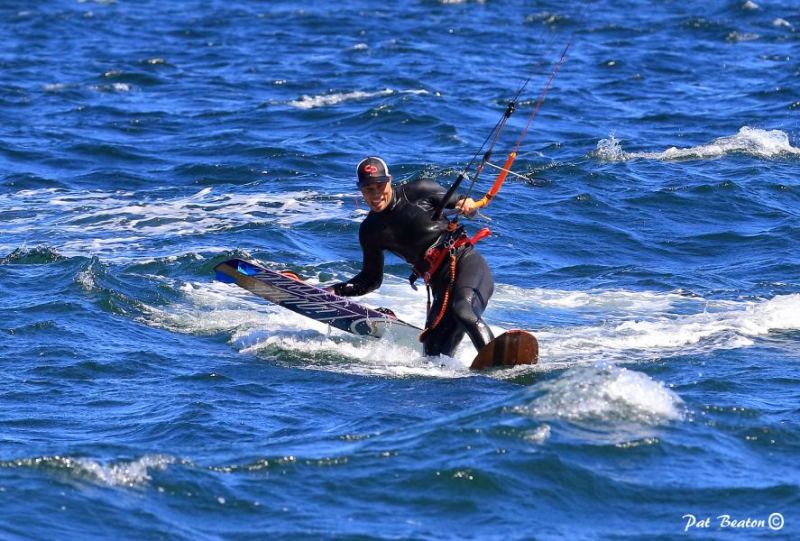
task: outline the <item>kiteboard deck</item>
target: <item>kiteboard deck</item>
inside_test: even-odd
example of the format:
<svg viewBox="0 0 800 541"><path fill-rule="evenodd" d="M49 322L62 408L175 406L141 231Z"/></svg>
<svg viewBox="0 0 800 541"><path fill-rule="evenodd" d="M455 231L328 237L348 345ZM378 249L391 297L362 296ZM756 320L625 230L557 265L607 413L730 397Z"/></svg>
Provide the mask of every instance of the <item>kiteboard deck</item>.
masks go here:
<svg viewBox="0 0 800 541"><path fill-rule="evenodd" d="M359 304L309 284L292 275L279 273L265 268L255 263L239 259L230 259L215 266L217 280L228 283L234 283L256 295L294 312L344 331L360 336L376 338L391 337L394 341L414 347L419 347L418 337L422 330L397 318L392 313L385 313Z"/></svg>
<svg viewBox="0 0 800 541"><path fill-rule="evenodd" d="M538 343L536 339L531 333L521 330L511 330L502 334L484 346L475 358L470 367L471 370L480 370L490 368L505 368L519 365L534 364L538 361Z"/></svg>

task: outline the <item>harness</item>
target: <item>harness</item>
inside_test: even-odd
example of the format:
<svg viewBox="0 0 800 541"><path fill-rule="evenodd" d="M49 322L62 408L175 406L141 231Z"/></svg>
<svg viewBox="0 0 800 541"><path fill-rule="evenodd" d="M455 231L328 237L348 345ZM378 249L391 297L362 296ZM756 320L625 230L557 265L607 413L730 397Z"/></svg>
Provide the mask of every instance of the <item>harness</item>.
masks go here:
<svg viewBox="0 0 800 541"><path fill-rule="evenodd" d="M456 277L457 257L461 249L473 245L491 234L490 230L486 227L482 228L471 238L467 236L463 226L456 227L452 221L451 226L442 239L426 251L423 259L427 264L427 269L423 272L415 266L409 278L410 285L416 290L415 281L421 276L426 284L428 298L427 305L428 321L430 321L430 313L432 308L430 283L431 277L435 275L449 256L449 279L439 312L433 322L423 330L419 337L420 343L439 325L448 307L449 300Z"/></svg>

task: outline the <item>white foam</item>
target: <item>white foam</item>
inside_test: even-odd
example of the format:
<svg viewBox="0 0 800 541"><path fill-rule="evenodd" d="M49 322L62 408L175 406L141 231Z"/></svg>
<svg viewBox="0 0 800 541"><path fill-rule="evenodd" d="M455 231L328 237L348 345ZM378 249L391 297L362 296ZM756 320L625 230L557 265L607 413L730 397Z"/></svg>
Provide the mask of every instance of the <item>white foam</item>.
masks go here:
<svg viewBox="0 0 800 541"><path fill-rule="evenodd" d="M129 92L132 87L127 83L116 82L109 85L95 85L91 86L92 89L99 92Z"/></svg>
<svg viewBox="0 0 800 541"><path fill-rule="evenodd" d="M153 280L168 283L174 287L179 287L187 302L175 303L163 308L142 305L143 313L142 322L176 332L204 335L222 332L235 332L240 329L254 329L269 323L268 316L278 314L278 307L265 303L245 290L232 285L219 282L213 282L205 284L186 284L175 286L173 281L163 277L152 276Z"/></svg>
<svg viewBox="0 0 800 541"><path fill-rule="evenodd" d="M529 289L503 284L498 284L490 306L511 310L529 310L532 305L537 306L584 312L601 312L605 315L621 312L628 314L636 314L668 311L680 305L697 304L703 305L706 301L698 297L675 292L659 293L645 291L609 290L584 291L537 288Z"/></svg>
<svg viewBox="0 0 800 541"><path fill-rule="evenodd" d="M344 102L350 101L361 100L377 97L390 95L395 92L390 89L386 89L376 92L371 92L357 91L313 96L305 95L302 98L288 102L288 105L302 109L310 109L319 107L337 105Z"/></svg>
<svg viewBox="0 0 800 541"><path fill-rule="evenodd" d="M443 356L431 359L422 356L420 349L397 344L387 340L359 340L348 337L341 337L335 341L328 338L324 334L299 331L284 334L273 330L263 330L259 332L248 332L246 337L232 340L245 353L269 353L290 352L301 360L302 367L306 369L314 369L370 376L398 377L419 376L452 378L468 376L467 367L458 359Z"/></svg>
<svg viewBox="0 0 800 541"><path fill-rule="evenodd" d="M535 367L522 367L496 376L513 378L522 371L559 369L579 365L590 365L600 361L615 363L641 362L672 356L751 346L757 338L782 329L800 329L800 295L787 295L759 301L710 300L673 293L606 291L527 290L500 284L485 316L488 322L497 321L499 314L509 327L525 327L531 315L555 309L564 311L564 319L576 323L533 329L540 342L540 364ZM272 356L281 353L294 354L304 367L363 374L391 376L420 375L435 377L457 377L471 375L468 367L476 352L468 338L461 342L453 358L424 359L417 345L405 346L387 341L362 340L264 301L233 285L214 283L196 283L180 286L184 300L162 308L147 307L143 320L149 324L194 334L229 333L233 347L243 352ZM420 327L424 325L426 297L423 291L414 292L400 277L386 276L382 289L358 300L372 307L384 306L392 308L401 319ZM496 335L505 329L492 325Z"/></svg>
<svg viewBox="0 0 800 541"><path fill-rule="evenodd" d="M75 281L81 286L84 291L91 291L95 289L95 278L91 267L81 271L76 275Z"/></svg>
<svg viewBox="0 0 800 541"><path fill-rule="evenodd" d="M717 158L734 153L745 153L761 158L774 158L784 156L800 156L800 149L792 146L786 133L779 130L765 130L743 126L735 135L718 138L708 144L685 148L671 147L661 152L624 152L620 143L613 134L607 139L600 140L597 144L594 156L605 161L620 162L638 158L658 160L702 159Z"/></svg>
<svg viewBox="0 0 800 541"><path fill-rule="evenodd" d="M644 373L609 365L600 365L591 367L578 367L569 369L558 378L535 386L534 391L539 395L528 405L515 408L516 412L540 418L576 421L618 421L648 424L657 424L667 421L683 419L683 403L678 395Z"/></svg>
<svg viewBox="0 0 800 541"><path fill-rule="evenodd" d="M752 41L758 40L761 37L757 34L753 33L743 33L735 31L731 31L726 37L726 41L734 43Z"/></svg>
<svg viewBox="0 0 800 541"><path fill-rule="evenodd" d="M141 322L173 331L201 335L225 332L230 334L233 347L243 353L271 356L282 353L288 353L302 359L302 367L369 375L400 377L416 375L451 378L471 375L468 368L476 352L469 339L462 342L453 357L441 356L433 359L422 357L420 344L396 343L390 340L363 339L269 303L234 285L215 282L177 285L184 296L184 300L164 307L142 306ZM358 301L371 307L390 306L400 319L419 326L424 325L426 299L424 291L413 292L401 278L387 276L381 290ZM154 280L166 281L169 279L153 276Z"/></svg>
<svg viewBox="0 0 800 541"><path fill-rule="evenodd" d="M550 437L551 433L551 428L548 424L544 424L539 427L531 431L529 431L524 435L524 439L529 442L537 444L543 444Z"/></svg>
<svg viewBox="0 0 800 541"><path fill-rule="evenodd" d="M800 294L792 294L761 301L729 301L704 304L701 312L685 314L655 313L648 316L630 314L596 324L546 329L537 332L541 347L541 356L555 367L564 364L586 363L601 360L613 362L638 361L679 354L701 353L723 349L731 349L751 346L756 338L766 336L772 331L800 329Z"/></svg>
<svg viewBox="0 0 800 541"><path fill-rule="evenodd" d="M304 95L301 99L288 102L288 105L302 109L311 109L319 107L331 106L350 101L355 101L368 99L376 97L387 96L397 93L408 94L426 94L429 92L423 89L397 91L387 88L381 91L371 92L357 91L340 93L336 93L313 96Z"/></svg>
<svg viewBox="0 0 800 541"><path fill-rule="evenodd" d="M59 92L67 88L67 85L63 83L52 83L50 84L45 84L43 87L44 91L49 92Z"/></svg>
<svg viewBox="0 0 800 541"><path fill-rule="evenodd" d="M113 257L117 251L134 251L147 240L197 235L245 225L269 224L287 227L316 220L343 220L358 221L360 214L344 203L348 197L322 196L310 191L300 191L277 194L230 194L216 188L207 187L191 195L174 197L144 196L137 192L112 191L67 192L59 189L25 190L13 193L0 194L0 209L21 212L23 217L7 220L0 224L0 234L39 239L51 237L53 228L58 228L60 238L66 239L54 247L65 256L95 254ZM30 217L28 209L35 209L36 217Z"/></svg>

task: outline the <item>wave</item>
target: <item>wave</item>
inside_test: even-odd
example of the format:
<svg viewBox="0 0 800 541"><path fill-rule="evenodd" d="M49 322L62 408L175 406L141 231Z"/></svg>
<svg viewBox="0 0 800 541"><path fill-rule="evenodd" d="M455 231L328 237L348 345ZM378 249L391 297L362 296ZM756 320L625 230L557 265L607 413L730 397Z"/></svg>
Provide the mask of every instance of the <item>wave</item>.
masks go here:
<svg viewBox="0 0 800 541"><path fill-rule="evenodd" d="M128 92L132 91L132 87L129 83L116 82L106 85L95 85L90 88L98 92L105 93L117 92L121 93Z"/></svg>
<svg viewBox="0 0 800 541"><path fill-rule="evenodd" d="M24 246L15 249L4 257L0 258L0 265L11 264L27 264L32 265L45 264L63 261L68 259L52 247L45 245L30 247Z"/></svg>
<svg viewBox="0 0 800 541"><path fill-rule="evenodd" d="M735 135L722 137L714 140L710 143L693 147L683 148L671 147L664 151L658 152L627 152L623 150L620 141L612 134L607 138L599 141L593 154L598 159L611 162L623 162L638 158L664 161L675 160L716 158L731 154L746 154L762 158L775 158L785 156L800 156L800 149L792 146L786 133L779 130L765 130L743 126Z"/></svg>
<svg viewBox="0 0 800 541"><path fill-rule="evenodd" d="M302 98L288 102L288 105L301 109L311 109L321 107L331 106L350 101L358 101L372 98L392 95L396 93L405 94L426 94L429 92L423 89L413 90L402 90L398 91L388 88L380 91L372 92L357 91L340 93L334 93L314 96L304 95Z"/></svg>
<svg viewBox="0 0 800 541"><path fill-rule="evenodd" d="M155 455L145 455L138 459L129 461L121 461L105 464L101 462L87 458L77 458L65 456L47 456L6 461L0 462L0 468L29 468L54 471L66 474L69 478L80 481L88 481L100 485L116 487L120 486L131 487L143 485L150 481L152 471L163 470L169 465L177 462L173 456L157 454Z"/></svg>
<svg viewBox="0 0 800 541"><path fill-rule="evenodd" d="M527 405L515 407L513 411L543 419L556 419L574 421L631 422L645 424L658 424L665 421L680 420L684 417L683 402L677 394L645 374L620 367L606 365L600 366L572 368L561 374L559 378L538 385L534 388L539 395Z"/></svg>

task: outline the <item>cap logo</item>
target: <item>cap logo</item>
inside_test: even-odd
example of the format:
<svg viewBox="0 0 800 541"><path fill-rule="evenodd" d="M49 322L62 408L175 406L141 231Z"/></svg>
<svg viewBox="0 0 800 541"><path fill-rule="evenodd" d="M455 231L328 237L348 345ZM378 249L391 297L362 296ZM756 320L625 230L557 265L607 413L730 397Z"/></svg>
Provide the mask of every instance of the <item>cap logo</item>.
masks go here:
<svg viewBox="0 0 800 541"><path fill-rule="evenodd" d="M366 173L373 174L378 173L378 168L374 165L369 164L365 165L363 169Z"/></svg>

